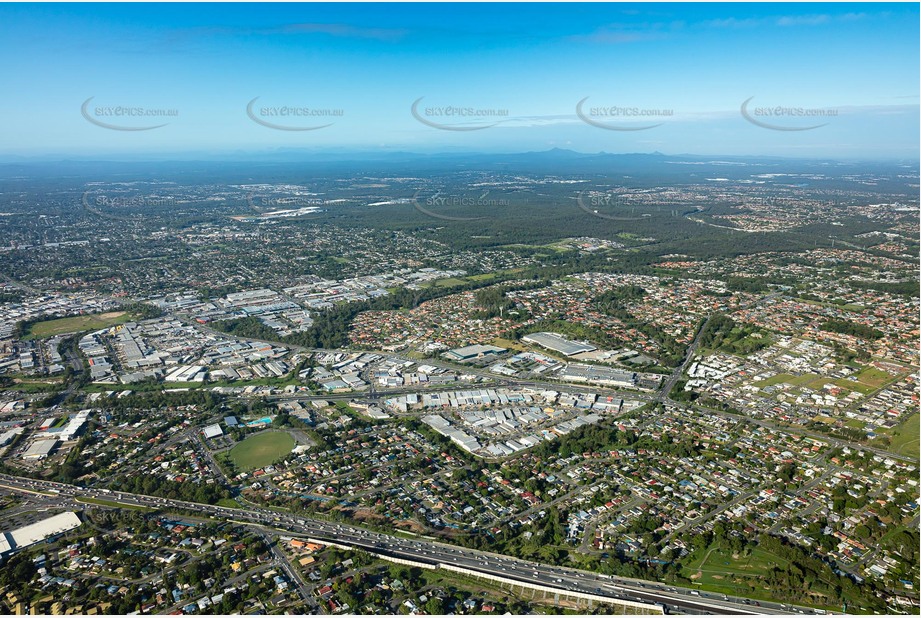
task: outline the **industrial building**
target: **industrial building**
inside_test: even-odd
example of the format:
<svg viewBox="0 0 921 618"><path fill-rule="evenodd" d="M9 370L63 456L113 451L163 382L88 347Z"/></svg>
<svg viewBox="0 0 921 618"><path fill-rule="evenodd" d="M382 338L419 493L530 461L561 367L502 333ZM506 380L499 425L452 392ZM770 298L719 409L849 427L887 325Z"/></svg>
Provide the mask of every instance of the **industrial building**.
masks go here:
<svg viewBox="0 0 921 618"><path fill-rule="evenodd" d="M27 450L23 453L22 457L23 459L40 460L47 458L57 445L59 441L55 439L46 439L42 440L36 440L31 443Z"/></svg>
<svg viewBox="0 0 921 618"><path fill-rule="evenodd" d="M477 344L454 349L447 352L443 355L447 358L458 361L466 361L471 360L489 355L492 356L502 354L508 350L497 346Z"/></svg>
<svg viewBox="0 0 921 618"><path fill-rule="evenodd" d="M567 339L557 333L549 332L538 332L523 336L522 341L529 343L538 345L557 352L566 356L574 356L581 353L595 351L596 347L587 343L574 341Z"/></svg>
<svg viewBox="0 0 921 618"><path fill-rule="evenodd" d="M16 427L3 432L0 436L0 448L1 448L12 442L15 437L20 434L25 430L21 427Z"/></svg>
<svg viewBox="0 0 921 618"><path fill-rule="evenodd" d="M206 367L195 365L190 366L180 366L174 369L163 378L167 382L203 382L207 373Z"/></svg>
<svg viewBox="0 0 921 618"><path fill-rule="evenodd" d="M428 425L438 433L450 439L460 447L468 452L473 452L478 451L481 447L477 439L463 431L456 428L448 421L439 415L429 415L421 418L422 422Z"/></svg>
<svg viewBox="0 0 921 618"><path fill-rule="evenodd" d="M603 367L572 363L565 367L558 375L559 379L574 382L583 382L628 388L634 387L635 383L636 374Z"/></svg>
<svg viewBox="0 0 921 618"><path fill-rule="evenodd" d="M213 424L205 427L202 431L203 436L208 439L212 439L223 435L223 431L218 424Z"/></svg>
<svg viewBox="0 0 921 618"><path fill-rule="evenodd" d="M81 521L75 512L67 511L32 524L7 532L0 533L0 555L6 555L14 551L22 549L81 526Z"/></svg>
<svg viewBox="0 0 921 618"><path fill-rule="evenodd" d="M47 429L47 433L55 436L54 437L63 441L68 441L78 436L83 429L91 413L91 410L82 410L69 419L68 424L60 428Z"/></svg>

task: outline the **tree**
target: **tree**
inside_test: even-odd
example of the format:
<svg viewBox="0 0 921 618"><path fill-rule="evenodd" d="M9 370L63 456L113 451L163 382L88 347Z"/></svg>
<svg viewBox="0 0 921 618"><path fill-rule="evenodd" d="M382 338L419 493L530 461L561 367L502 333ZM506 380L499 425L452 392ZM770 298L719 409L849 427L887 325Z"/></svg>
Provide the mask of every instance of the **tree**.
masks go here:
<svg viewBox="0 0 921 618"><path fill-rule="evenodd" d="M426 610L429 614L434 615L439 615L444 614L444 605L442 599L432 596L434 597L429 598L425 605Z"/></svg>

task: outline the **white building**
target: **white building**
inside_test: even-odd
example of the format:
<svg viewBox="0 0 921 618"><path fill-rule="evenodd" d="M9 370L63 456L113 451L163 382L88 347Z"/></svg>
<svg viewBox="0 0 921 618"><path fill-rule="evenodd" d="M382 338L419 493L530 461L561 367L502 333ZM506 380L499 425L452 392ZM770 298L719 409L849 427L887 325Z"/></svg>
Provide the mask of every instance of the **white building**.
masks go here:
<svg viewBox="0 0 921 618"><path fill-rule="evenodd" d="M203 434L205 438L210 439L222 436L224 432L218 424L214 424L206 427L202 430L202 434Z"/></svg>
<svg viewBox="0 0 921 618"><path fill-rule="evenodd" d="M0 533L0 555L4 555L10 552L28 547L51 537L79 527L82 523L76 513L68 511L12 531Z"/></svg>

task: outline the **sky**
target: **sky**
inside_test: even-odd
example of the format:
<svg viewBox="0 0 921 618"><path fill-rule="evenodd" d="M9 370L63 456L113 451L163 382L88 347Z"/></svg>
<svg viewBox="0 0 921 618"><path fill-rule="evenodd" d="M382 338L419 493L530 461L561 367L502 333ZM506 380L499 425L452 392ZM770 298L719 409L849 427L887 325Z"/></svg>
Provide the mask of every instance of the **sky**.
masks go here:
<svg viewBox="0 0 921 618"><path fill-rule="evenodd" d="M6 4L0 5L0 79L0 157L206 156L305 150L320 152L525 152L560 148L589 152L778 156L850 159L919 159L919 5L870 3L558 4Z"/></svg>

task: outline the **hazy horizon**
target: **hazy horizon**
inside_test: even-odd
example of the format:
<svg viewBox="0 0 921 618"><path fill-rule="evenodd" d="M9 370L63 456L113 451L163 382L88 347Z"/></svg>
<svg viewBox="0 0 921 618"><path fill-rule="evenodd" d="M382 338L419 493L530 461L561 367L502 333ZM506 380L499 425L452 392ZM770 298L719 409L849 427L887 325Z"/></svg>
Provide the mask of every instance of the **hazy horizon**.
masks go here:
<svg viewBox="0 0 921 618"><path fill-rule="evenodd" d="M919 10L916 4L477 4L362 5L361 10L341 5L242 4L106 5L11 4L0 7L0 48L10 60L0 71L10 94L1 101L0 155L32 157L182 156L182 152L227 156L295 149L436 153L449 152L517 153L561 148L588 153L688 153L704 156L768 156L870 160L917 158L919 149Z"/></svg>

